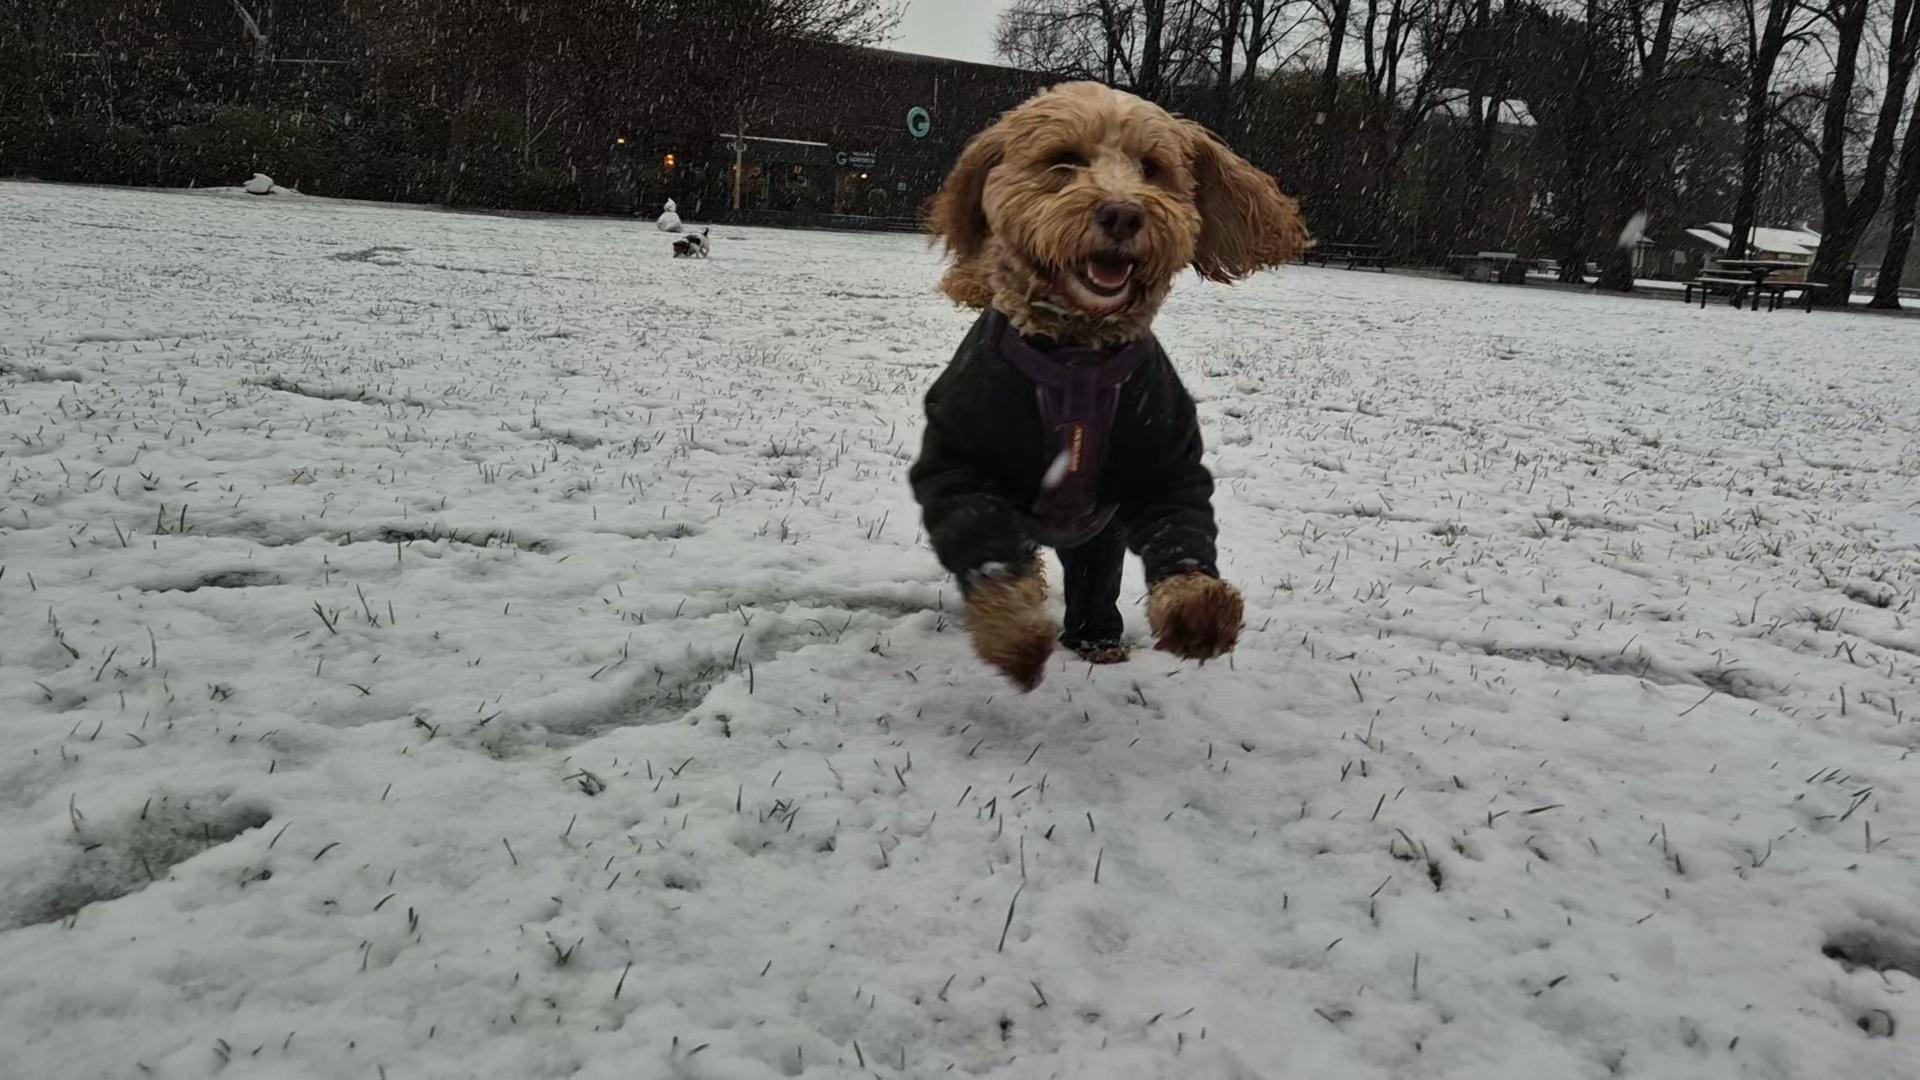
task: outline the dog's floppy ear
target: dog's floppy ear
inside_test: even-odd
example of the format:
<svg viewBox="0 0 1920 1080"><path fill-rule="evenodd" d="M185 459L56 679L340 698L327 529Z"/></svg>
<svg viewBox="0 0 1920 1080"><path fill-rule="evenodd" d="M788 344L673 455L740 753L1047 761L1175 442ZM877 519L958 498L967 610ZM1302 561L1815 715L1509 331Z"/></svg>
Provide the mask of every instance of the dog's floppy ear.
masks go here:
<svg viewBox="0 0 1920 1080"><path fill-rule="evenodd" d="M989 225L983 205L984 191L988 175L1001 161L1006 145L1006 135L1001 124L997 124L974 137L964 150L939 191L931 201L928 214L928 227L932 236L943 242L957 262L963 262L979 252L989 232Z"/></svg>
<svg viewBox="0 0 1920 1080"><path fill-rule="evenodd" d="M1230 150L1211 132L1193 121L1182 121L1191 167L1197 183L1196 202L1203 222L1192 265L1204 278L1227 283L1246 277L1260 269L1291 262L1313 244L1296 200L1281 193L1275 180Z"/></svg>

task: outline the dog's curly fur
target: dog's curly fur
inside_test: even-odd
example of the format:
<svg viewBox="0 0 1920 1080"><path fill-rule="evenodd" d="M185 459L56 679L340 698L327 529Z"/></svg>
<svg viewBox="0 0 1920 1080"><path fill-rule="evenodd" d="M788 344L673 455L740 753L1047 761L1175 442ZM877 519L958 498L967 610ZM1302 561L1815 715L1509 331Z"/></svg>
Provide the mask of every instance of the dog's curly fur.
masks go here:
<svg viewBox="0 0 1920 1080"><path fill-rule="evenodd" d="M1145 337L1176 275L1189 266L1211 281L1230 282L1294 259L1312 243L1295 201L1282 194L1274 180L1238 156L1206 129L1133 95L1085 82L1054 86L1015 108L969 143L929 208L929 228L952 257L940 289L960 305L1000 310L1022 335L1065 345L1112 347ZM1033 571L976 583L967 597L969 624L979 655L1027 691L1039 685L1059 631L1045 612L1046 583L1036 560ZM1244 603L1235 587L1206 574L1177 574L1151 585L1148 613L1157 648L1191 659L1216 658L1235 647L1244 621ZM1116 206L1137 217L1139 228L1127 236L1103 223L1103 212ZM1119 662L1128 656L1124 644L1083 652L1091 663ZM1115 267L1125 267L1124 285L1114 289Z"/></svg>
<svg viewBox="0 0 1920 1080"><path fill-rule="evenodd" d="M951 253L952 263L940 287L952 300L971 307L995 306L1024 334L1077 345L1106 346L1143 338L1178 272L1190 265L1208 279L1229 282L1293 259L1311 243L1296 202L1281 193L1274 180L1236 155L1205 128L1130 94L1085 82L1054 86L1009 112L969 144L930 207L929 228ZM1087 292L1078 277L1091 260L1104 255L1132 263L1132 277L1125 292L1114 302ZM1124 204L1142 210L1142 227L1131 240L1117 243L1095 223L1100 206Z"/></svg>
<svg viewBox="0 0 1920 1080"><path fill-rule="evenodd" d="M1199 574L1183 574L1164 579L1150 589L1148 601L1148 619L1158 649L1189 659L1206 660L1222 655L1234 649L1244 624L1244 602L1238 590L1221 579Z"/></svg>
<svg viewBox="0 0 1920 1080"><path fill-rule="evenodd" d="M1024 690L1032 690L1042 681L1046 664L1054 650L1059 629L1046 612L1047 585L1043 568L1036 560L1032 568L1017 575L978 580L967 593L966 606L968 626L978 656L1004 673Z"/></svg>

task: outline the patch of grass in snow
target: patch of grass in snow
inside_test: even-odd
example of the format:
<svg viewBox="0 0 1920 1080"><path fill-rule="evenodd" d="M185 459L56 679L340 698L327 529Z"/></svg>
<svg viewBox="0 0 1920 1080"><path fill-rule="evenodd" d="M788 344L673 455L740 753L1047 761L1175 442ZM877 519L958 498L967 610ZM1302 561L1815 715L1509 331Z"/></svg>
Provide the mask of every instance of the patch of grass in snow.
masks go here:
<svg viewBox="0 0 1920 1080"><path fill-rule="evenodd" d="M517 539L511 529L489 529L466 532L451 527L443 528L435 522L422 525L386 525L373 530L371 534L355 538L352 533L343 534L340 542L344 544L358 539L387 544L399 544L420 541L429 542L446 541L451 543L476 547L509 546L537 554L549 553L553 545L541 540Z"/></svg>
<svg viewBox="0 0 1920 1080"><path fill-rule="evenodd" d="M1883 974L1890 971L1901 972L1915 979L1920 979L1920 934L1899 932L1887 927L1859 927L1831 935L1822 947L1822 955L1837 962L1848 971L1864 968Z"/></svg>
<svg viewBox="0 0 1920 1080"><path fill-rule="evenodd" d="M269 571L239 569L212 572L179 582L143 586L141 590L149 592L192 592L204 589L234 589L273 586L283 584L284 580L280 575Z"/></svg>
<svg viewBox="0 0 1920 1080"><path fill-rule="evenodd" d="M256 803L217 796L161 797L147 801L138 813L123 820L95 823L74 802L68 807L75 850L48 883L22 893L18 903L0 911L0 930L67 920L91 904L111 900L136 892L163 878L172 867L272 820L268 811Z"/></svg>

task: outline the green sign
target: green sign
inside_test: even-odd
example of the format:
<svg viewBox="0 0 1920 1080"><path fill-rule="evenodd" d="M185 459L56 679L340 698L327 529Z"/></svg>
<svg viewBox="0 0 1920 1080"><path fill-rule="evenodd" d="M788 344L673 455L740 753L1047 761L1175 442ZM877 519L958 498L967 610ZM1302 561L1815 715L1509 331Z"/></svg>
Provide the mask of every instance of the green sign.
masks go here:
<svg viewBox="0 0 1920 1080"><path fill-rule="evenodd" d="M926 108L919 106L914 106L908 110L906 121L906 127L909 134L916 139L924 138L930 133L932 125L930 114Z"/></svg>

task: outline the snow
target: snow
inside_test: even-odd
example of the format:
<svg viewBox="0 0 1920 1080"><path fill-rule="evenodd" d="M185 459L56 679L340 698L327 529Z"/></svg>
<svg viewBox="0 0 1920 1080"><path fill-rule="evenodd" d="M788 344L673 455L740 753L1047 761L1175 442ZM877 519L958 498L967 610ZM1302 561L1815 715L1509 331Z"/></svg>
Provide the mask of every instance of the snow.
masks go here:
<svg viewBox="0 0 1920 1080"><path fill-rule="evenodd" d="M663 211L656 221L656 227L659 231L672 232L679 232L682 228L682 223L677 213L677 208L673 200L667 199L664 205Z"/></svg>
<svg viewBox="0 0 1920 1080"><path fill-rule="evenodd" d="M1051 491L1058 488L1070 471L1072 463L1072 455L1070 450L1062 449L1048 466L1042 477L1041 486L1042 490Z"/></svg>
<svg viewBox="0 0 1920 1080"><path fill-rule="evenodd" d="M1290 267L1231 289L1183 281L1156 328L1195 391L1218 479L1223 570L1248 593L1250 628L1232 661L1196 667L1151 652L1096 670L1061 657L1035 694L1017 695L974 660L906 489L922 393L970 322L931 292L938 266L921 238L733 229L706 263L632 242L650 223L463 215L305 199L224 202L160 193L0 184L0 568L0 1015L6 1076L211 1076L230 1060L253 1076L996 1077L1920 1077L1920 782L1915 585L1920 566L1920 334L1910 322L1822 312L1745 315L1618 297Z"/></svg>
<svg viewBox="0 0 1920 1080"><path fill-rule="evenodd" d="M1641 210L1632 215L1617 239L1616 246L1623 249L1635 247L1644 241L1650 216L1647 211Z"/></svg>
<svg viewBox="0 0 1920 1080"><path fill-rule="evenodd" d="M229 197L247 197L271 195L278 197L305 197L300 190L279 185L263 174L257 174L245 184L237 186L215 186L197 187L172 193L177 194L190 194L196 196Z"/></svg>

